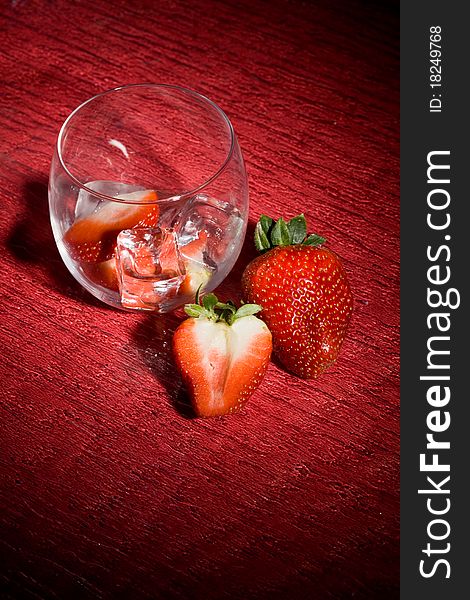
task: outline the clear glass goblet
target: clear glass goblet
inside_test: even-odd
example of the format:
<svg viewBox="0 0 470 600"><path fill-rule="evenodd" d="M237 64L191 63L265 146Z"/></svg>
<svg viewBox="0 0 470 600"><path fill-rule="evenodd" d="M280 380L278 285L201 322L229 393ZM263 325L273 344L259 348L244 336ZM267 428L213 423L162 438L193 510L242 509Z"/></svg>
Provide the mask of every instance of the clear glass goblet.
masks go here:
<svg viewBox="0 0 470 600"><path fill-rule="evenodd" d="M80 284L100 300L116 308L147 311L166 312L193 300L197 290L211 291L227 276L239 255L245 235L248 215L248 186L242 155L231 123L222 110L209 99L193 91L176 86L151 84L136 84L117 88L92 97L76 109L67 119L60 130L52 162L49 183L50 216L55 240L64 263Z"/></svg>

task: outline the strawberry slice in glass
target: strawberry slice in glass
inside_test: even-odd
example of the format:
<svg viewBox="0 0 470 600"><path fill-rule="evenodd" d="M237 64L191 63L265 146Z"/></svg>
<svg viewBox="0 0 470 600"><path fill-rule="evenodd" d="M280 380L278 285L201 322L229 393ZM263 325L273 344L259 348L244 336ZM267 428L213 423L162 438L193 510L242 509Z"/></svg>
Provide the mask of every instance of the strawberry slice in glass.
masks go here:
<svg viewBox="0 0 470 600"><path fill-rule="evenodd" d="M116 241L120 231L132 228L137 226L152 227L157 225L159 216L159 207L156 203L157 197L156 192L147 190L125 194L116 197L116 201L102 201L93 212L76 220L64 234L63 241L72 259L82 263L98 263L112 259L116 245Z"/></svg>
<svg viewBox="0 0 470 600"><path fill-rule="evenodd" d="M194 297L198 288L202 291L216 268L208 264L207 247L208 236L206 231L200 231L196 239L181 247L180 249L186 272L186 275L179 289L179 294Z"/></svg>

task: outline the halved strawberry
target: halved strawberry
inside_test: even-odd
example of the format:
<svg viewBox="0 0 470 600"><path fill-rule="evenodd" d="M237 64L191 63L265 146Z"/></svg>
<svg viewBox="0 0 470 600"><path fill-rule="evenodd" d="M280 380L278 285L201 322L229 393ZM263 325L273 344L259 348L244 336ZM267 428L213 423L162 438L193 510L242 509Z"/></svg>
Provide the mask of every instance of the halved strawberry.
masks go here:
<svg viewBox="0 0 470 600"><path fill-rule="evenodd" d="M268 366L272 348L271 334L265 323L253 315L261 310L261 306L250 304L243 305L237 310L232 303L220 303L214 294L208 294L203 299L203 304L194 304L186 305L185 310L190 317L181 324L175 332L173 339L173 349L176 362L188 391L196 414L203 417L224 415L238 411L246 402L260 384Z"/></svg>
<svg viewBox="0 0 470 600"><path fill-rule="evenodd" d="M110 260L113 255L117 236L120 231L138 226L151 227L157 225L159 214L159 208L156 202L158 198L155 191L147 191L123 195L117 198L121 200L129 200L141 202L141 204L134 204L123 202L111 202L102 203L95 212L88 216L76 220L64 235L63 240L72 258L80 262L89 263L95 263Z"/></svg>

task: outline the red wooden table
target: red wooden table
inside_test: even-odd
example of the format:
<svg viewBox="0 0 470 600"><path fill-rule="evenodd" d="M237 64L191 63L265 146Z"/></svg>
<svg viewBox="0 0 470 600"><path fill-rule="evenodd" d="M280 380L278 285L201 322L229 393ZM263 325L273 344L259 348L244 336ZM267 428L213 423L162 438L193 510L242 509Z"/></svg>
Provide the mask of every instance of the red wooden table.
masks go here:
<svg viewBox="0 0 470 600"><path fill-rule="evenodd" d="M398 322L399 231L398 200L398 22L396 5L370 2L230 1L16 1L1 4L0 102L1 286L1 581L6 598L382 598L398 597L399 483ZM303 211L314 229L343 257L355 296L355 313L339 361L317 382L300 381L272 364L262 386L239 416L217 420L192 420L184 409L184 394L169 353L169 339L180 318L120 313L99 304L74 281L62 264L52 238L47 207L47 177L56 134L69 111L91 95L120 84L146 81L173 83L196 89L216 101L231 117L243 149L250 181L250 227L260 213L291 217ZM248 237L239 261L220 291L237 294L241 270L254 253Z"/></svg>

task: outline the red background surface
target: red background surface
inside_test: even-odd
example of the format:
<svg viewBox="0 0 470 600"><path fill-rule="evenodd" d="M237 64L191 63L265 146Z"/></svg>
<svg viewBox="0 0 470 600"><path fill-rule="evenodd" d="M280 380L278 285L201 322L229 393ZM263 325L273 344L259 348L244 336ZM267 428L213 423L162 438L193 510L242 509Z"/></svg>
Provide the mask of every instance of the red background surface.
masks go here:
<svg viewBox="0 0 470 600"><path fill-rule="evenodd" d="M35 2L22 0L1 4L0 79L1 306L1 581L6 597L47 598L398 598L398 490L399 482L398 323L399 228L398 205L398 23L395 5L370 2L160 1ZM48 221L46 181L55 138L65 116L87 97L116 85L145 81L173 83L196 89L216 101L230 116L244 152L250 183L252 223L261 212L290 218L303 210L311 224L343 258L355 296L355 313L339 361L317 382L300 381L272 364L263 384L242 413L231 418L204 421L188 418L180 381L169 354L169 340L180 317L143 316L113 311L100 304L77 285L59 259ZM243 267L254 253L248 237L241 258L220 293L236 292Z"/></svg>

